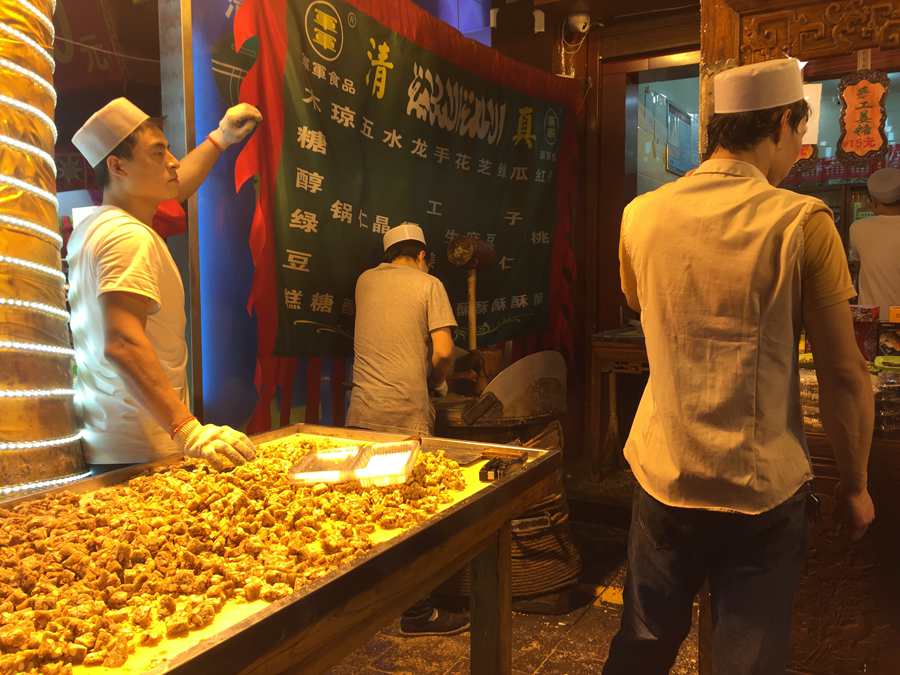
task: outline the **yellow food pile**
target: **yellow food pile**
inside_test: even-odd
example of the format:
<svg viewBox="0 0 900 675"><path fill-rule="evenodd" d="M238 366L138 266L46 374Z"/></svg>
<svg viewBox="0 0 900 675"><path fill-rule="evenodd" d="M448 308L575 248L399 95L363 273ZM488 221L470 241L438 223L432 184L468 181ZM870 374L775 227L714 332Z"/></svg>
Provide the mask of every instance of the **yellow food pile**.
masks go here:
<svg viewBox="0 0 900 675"><path fill-rule="evenodd" d="M259 447L257 459L228 473L217 473L201 461L190 460L81 497L67 493L29 501L8 510L0 509L0 674L28 672L68 673L73 664L122 666L138 645L152 645L209 625L226 602L278 599L346 564L370 548L376 526L386 529L406 528L424 521L465 485L459 466L439 453L422 453L409 482L400 486L363 489L354 484L299 486L287 480L287 470L312 448L331 446L331 442L295 435Z"/></svg>

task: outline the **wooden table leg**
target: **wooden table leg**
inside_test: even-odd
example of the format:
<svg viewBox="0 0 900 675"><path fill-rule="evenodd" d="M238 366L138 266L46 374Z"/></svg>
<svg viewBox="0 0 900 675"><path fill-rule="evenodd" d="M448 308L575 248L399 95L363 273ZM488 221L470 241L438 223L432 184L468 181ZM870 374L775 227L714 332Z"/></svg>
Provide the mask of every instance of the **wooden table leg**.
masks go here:
<svg viewBox="0 0 900 675"><path fill-rule="evenodd" d="M511 551L511 527L507 522L490 541L486 548L472 561L470 657L472 675L509 675L511 671L512 638Z"/></svg>

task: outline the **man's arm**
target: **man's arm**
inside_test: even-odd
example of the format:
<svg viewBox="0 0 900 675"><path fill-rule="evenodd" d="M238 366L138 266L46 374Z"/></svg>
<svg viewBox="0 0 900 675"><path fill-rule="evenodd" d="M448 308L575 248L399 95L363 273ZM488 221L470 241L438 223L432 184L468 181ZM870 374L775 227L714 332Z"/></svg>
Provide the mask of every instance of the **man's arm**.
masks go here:
<svg viewBox="0 0 900 675"><path fill-rule="evenodd" d="M431 358L432 372L430 378L430 385L434 388L438 388L444 383L452 368L453 364L453 351L454 345L450 327L444 327L431 331L432 347L432 354Z"/></svg>
<svg viewBox="0 0 900 675"><path fill-rule="evenodd" d="M184 201L193 195L205 179L223 151L228 147L243 140L251 133L262 119L260 111L246 103L241 103L228 109L216 129L209 136L182 159L178 171L179 185L178 201Z"/></svg>
<svg viewBox="0 0 900 675"><path fill-rule="evenodd" d="M804 312L804 326L812 344L819 386L820 412L824 428L833 448L841 477L841 488L849 510L853 539L861 537L874 518L874 509L867 487L867 469L874 422L874 397L870 378L866 365L855 340L851 314L847 303L842 302L814 311Z"/></svg>
<svg viewBox="0 0 900 675"><path fill-rule="evenodd" d="M176 393L163 370L156 353L145 332L147 317L153 306L152 301L138 294L125 292L109 292L100 296L100 303L103 315L105 336L104 355L122 378L132 396L166 430L191 417L191 413Z"/></svg>

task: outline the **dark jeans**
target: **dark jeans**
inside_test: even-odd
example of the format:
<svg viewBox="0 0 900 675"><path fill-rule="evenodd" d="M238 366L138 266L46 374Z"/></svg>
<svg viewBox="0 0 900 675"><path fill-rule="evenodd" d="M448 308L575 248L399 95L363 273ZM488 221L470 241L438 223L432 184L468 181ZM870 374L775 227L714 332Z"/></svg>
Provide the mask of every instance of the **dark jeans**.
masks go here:
<svg viewBox="0 0 900 675"><path fill-rule="evenodd" d="M804 488L786 502L765 513L754 516L694 509L675 508L662 504L638 486L634 499L628 547L628 564L621 626L611 645L603 675L655 675L669 672L682 642L690 630L694 597L705 580L709 580L712 600L714 673L725 675L777 675L783 673L788 662L792 603L806 551L808 489Z"/></svg>

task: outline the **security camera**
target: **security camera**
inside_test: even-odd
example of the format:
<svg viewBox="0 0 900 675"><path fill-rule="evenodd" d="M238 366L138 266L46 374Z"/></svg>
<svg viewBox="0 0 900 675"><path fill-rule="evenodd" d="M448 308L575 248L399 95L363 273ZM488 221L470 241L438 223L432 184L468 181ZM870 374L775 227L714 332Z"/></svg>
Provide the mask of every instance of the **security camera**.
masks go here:
<svg viewBox="0 0 900 675"><path fill-rule="evenodd" d="M591 25L591 16L587 13L576 13L568 16L568 27L574 32L585 34L589 32Z"/></svg>

